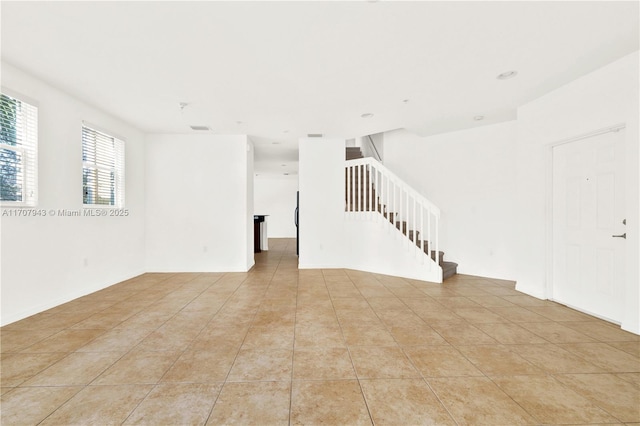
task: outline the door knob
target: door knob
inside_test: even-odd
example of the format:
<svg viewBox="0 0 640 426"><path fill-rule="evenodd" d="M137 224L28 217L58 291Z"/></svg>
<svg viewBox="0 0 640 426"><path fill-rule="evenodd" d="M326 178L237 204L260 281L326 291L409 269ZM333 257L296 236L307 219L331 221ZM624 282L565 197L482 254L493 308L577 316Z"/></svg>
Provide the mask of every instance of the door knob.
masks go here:
<svg viewBox="0 0 640 426"><path fill-rule="evenodd" d="M621 238L627 239L626 238L626 233L619 235L612 235L612 237Z"/></svg>

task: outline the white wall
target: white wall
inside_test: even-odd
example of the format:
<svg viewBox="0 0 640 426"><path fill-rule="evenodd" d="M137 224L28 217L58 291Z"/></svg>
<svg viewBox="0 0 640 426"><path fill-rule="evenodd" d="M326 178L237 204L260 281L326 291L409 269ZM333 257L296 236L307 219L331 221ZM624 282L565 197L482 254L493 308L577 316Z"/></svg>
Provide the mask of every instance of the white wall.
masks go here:
<svg viewBox="0 0 640 426"><path fill-rule="evenodd" d="M2 87L31 98L39 107L39 141L38 146L39 202L36 208L44 210L48 213L46 217L1 217L2 270L1 275L2 302L1 324L9 323L140 274L144 271L144 137L141 132L113 117L81 102L49 85L3 62L2 67ZM125 139L126 194L125 207L130 214L126 217L70 217L52 216L49 212L57 209L83 210L81 126L84 120Z"/></svg>
<svg viewBox="0 0 640 426"><path fill-rule="evenodd" d="M625 312L622 328L640 334L640 275L638 269L640 257L640 245L638 219L640 215L640 199L638 109L638 67L639 55L635 52L564 86L542 97L518 108L517 179L516 215L518 222L527 224L519 233L516 250L517 289L541 297L547 297L550 277L550 249L551 223L548 210L550 198L551 143L621 123L626 123L626 179L627 241Z"/></svg>
<svg viewBox="0 0 640 426"><path fill-rule="evenodd" d="M300 196L299 229L300 236L299 245L299 267L303 269L312 268L329 268L344 267L345 252L343 240L344 228L345 188L344 175L345 139L311 138L304 138L299 140L299 182Z"/></svg>
<svg viewBox="0 0 640 426"><path fill-rule="evenodd" d="M247 271L253 264L253 207L252 178L253 151L247 137L243 135L226 136L216 135L155 134L147 135L146 152L146 263L146 271L196 271Z"/></svg>
<svg viewBox="0 0 640 426"><path fill-rule="evenodd" d="M456 262L460 273L505 279L516 279L516 274L512 248L520 228L515 221L513 199L515 195L515 151L516 123L512 121L428 137L421 137L404 130L386 132L384 138L385 166L441 208L440 247L445 253L445 260Z"/></svg>
<svg viewBox="0 0 640 426"><path fill-rule="evenodd" d="M298 189L298 175L289 175L261 174L254 177L254 198L255 202L254 207L255 214L265 214L270 216L267 219L267 234L269 238L295 238L296 234L296 230L294 222L294 212L296 205L296 193Z"/></svg>

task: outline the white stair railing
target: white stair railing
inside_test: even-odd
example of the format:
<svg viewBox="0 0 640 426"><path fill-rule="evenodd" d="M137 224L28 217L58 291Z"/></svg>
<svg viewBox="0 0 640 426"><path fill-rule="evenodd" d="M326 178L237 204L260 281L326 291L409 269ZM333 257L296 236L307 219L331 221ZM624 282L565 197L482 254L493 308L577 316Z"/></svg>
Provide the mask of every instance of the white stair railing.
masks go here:
<svg viewBox="0 0 640 426"><path fill-rule="evenodd" d="M387 226L389 230L396 229L398 237L405 238L407 249L424 260L428 260L429 267L440 264L440 257L438 235L440 212L439 208L420 194L380 163L371 157L346 161L345 175L346 183L346 201L345 214L348 218L378 221Z"/></svg>

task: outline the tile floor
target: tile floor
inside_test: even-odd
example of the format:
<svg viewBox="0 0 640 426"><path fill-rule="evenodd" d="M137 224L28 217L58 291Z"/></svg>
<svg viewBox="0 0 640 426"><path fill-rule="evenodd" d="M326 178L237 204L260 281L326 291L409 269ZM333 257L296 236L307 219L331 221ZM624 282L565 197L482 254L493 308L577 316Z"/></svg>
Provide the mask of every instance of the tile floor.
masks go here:
<svg viewBox="0 0 640 426"><path fill-rule="evenodd" d="M86 425L131 424L173 425L232 424L315 424L336 425L375 424L403 425L630 424L640 424L640 337L623 331L618 327L551 302L543 301L518 293L511 282L459 275L440 285L348 270L297 270L294 240L270 240L270 251L256 255L256 265L249 273L214 273L146 274L1 328L1 424Z"/></svg>

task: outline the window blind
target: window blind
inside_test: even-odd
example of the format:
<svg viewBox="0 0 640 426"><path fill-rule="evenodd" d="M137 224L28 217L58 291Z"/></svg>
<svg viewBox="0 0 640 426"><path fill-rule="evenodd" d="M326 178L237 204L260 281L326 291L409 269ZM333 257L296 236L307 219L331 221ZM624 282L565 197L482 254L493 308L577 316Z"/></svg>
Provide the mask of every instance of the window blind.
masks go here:
<svg viewBox="0 0 640 426"><path fill-rule="evenodd" d="M7 205L35 205L37 201L37 151L38 129L38 111L37 107L28 103L2 93L0 97L0 201Z"/></svg>
<svg viewBox="0 0 640 426"><path fill-rule="evenodd" d="M83 205L97 205L124 207L124 141L87 126L83 124L82 130L83 172Z"/></svg>

